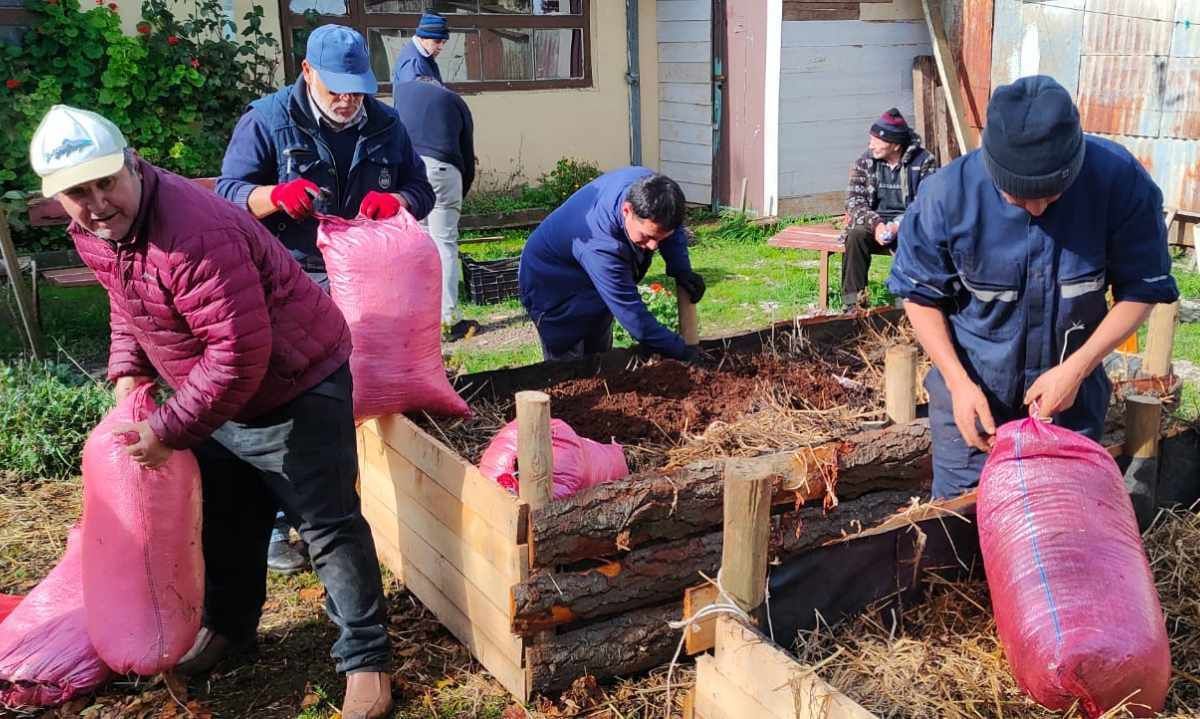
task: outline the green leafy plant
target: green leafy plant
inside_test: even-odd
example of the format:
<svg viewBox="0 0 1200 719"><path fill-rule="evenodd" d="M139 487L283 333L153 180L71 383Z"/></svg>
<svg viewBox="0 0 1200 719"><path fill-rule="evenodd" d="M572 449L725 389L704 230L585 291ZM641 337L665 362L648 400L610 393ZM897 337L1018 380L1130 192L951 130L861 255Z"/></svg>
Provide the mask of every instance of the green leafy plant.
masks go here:
<svg viewBox="0 0 1200 719"><path fill-rule="evenodd" d="M82 12L79 0L26 0L25 6L36 18L20 45L0 47L0 194L33 190L39 186L28 159L29 141L43 115L54 104L67 104L99 112L121 128L130 144L149 162L190 177L216 175L229 137L247 102L271 90L279 55L278 42L264 30L261 5L246 13L241 31L224 15L221 0L196 0L186 18L177 18L167 0L145 0L135 36L123 34L117 4L96 0L96 6ZM61 231L36 233L18 224L17 243L25 251L59 248L67 242Z"/></svg>
<svg viewBox="0 0 1200 719"><path fill-rule="evenodd" d="M463 213L467 215L506 214L528 209L540 208L553 209L565 202L573 193L600 175L599 169L594 163L562 157L551 170L540 177L537 185L522 184L505 189L472 192L463 202Z"/></svg>
<svg viewBox="0 0 1200 719"><path fill-rule="evenodd" d="M112 404L111 391L69 365L59 362L18 361L11 364L0 364L0 473L11 473L18 479L61 479L78 474L83 446L88 435Z"/></svg>
<svg viewBox="0 0 1200 719"><path fill-rule="evenodd" d="M676 295L659 283L655 282L648 285L639 285L638 290L645 305L658 322L673 331L677 330L678 324L678 307ZM618 323L614 325L614 346L628 346L633 344L634 340L627 330Z"/></svg>
<svg viewBox="0 0 1200 719"><path fill-rule="evenodd" d="M575 192L599 176L600 172L596 164L571 158L560 158L553 169L539 178L539 186L532 191L544 197L548 207L556 207L564 202Z"/></svg>

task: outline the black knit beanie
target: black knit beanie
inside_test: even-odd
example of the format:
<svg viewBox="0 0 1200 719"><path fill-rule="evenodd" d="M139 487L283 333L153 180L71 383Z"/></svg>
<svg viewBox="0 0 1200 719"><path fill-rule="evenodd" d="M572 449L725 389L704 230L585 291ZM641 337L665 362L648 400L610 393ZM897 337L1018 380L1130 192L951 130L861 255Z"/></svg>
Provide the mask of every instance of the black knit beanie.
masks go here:
<svg viewBox="0 0 1200 719"><path fill-rule="evenodd" d="M871 135L890 143L906 146L910 144L912 138L911 131L905 119L897 108L891 108L885 112L871 127L869 131Z"/></svg>
<svg viewBox="0 0 1200 719"><path fill-rule="evenodd" d="M987 111L987 120L982 139L982 157L996 185L1008 194L1021 199L1040 199L1060 194L1066 191L1078 176L1084 160L1085 146L1078 112L1068 92L1052 78L1042 75L1021 78L1011 84L998 87L992 95Z"/></svg>

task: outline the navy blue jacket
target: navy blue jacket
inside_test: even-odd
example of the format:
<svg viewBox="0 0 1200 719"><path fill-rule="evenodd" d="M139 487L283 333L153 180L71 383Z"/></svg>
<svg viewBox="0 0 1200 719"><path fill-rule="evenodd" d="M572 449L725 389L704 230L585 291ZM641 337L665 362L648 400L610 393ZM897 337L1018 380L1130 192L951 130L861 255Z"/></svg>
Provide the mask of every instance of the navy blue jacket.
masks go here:
<svg viewBox="0 0 1200 719"><path fill-rule="evenodd" d="M295 84L252 103L237 125L226 151L215 192L245 209L248 197L257 186L280 184L303 176L330 193L314 200L316 212L350 218L356 217L363 197L371 190L399 193L406 199L411 213L418 219L425 217L434 206L435 196L426 176L423 162L417 154L402 123L391 108L369 96L365 98L366 124L359 130L344 130L360 134L345 187L338 181L331 148L322 139L310 107L305 82L301 77ZM280 211L261 219L265 226L284 243L298 260L319 255L315 246L317 221L311 217L297 222Z"/></svg>
<svg viewBox="0 0 1200 719"><path fill-rule="evenodd" d="M1107 314L1106 289L1111 287L1115 299L1152 303L1173 302L1178 296L1167 249L1161 192L1139 162L1119 144L1085 135L1086 153L1080 176L1038 219L1005 201L994 184L978 150L956 160L923 182L916 199L903 218L896 257L887 285L893 293L918 303L942 308L948 317L952 340L968 373L981 385L994 409L1003 417L1019 417L1024 393L1037 377L1079 348ZM1077 430L1101 427L1111 391L1102 366L1083 382L1070 420L1061 423Z"/></svg>
<svg viewBox="0 0 1200 719"><path fill-rule="evenodd" d="M581 188L546 218L530 236L520 257L519 278L521 300L551 350L562 351L581 340L588 327L614 317L638 343L669 357L682 357L685 351L684 339L658 322L643 303L637 285L649 268L654 254L635 248L626 235L621 209L631 184L652 171L636 165L607 173ZM682 228L659 245L669 275L677 278L691 272L686 236Z"/></svg>
<svg viewBox="0 0 1200 719"><path fill-rule="evenodd" d="M398 54L394 64L391 80L394 89L397 84L411 81L421 76L434 76L440 83L442 79L440 70L434 58L424 56L411 37L404 45Z"/></svg>
<svg viewBox="0 0 1200 719"><path fill-rule="evenodd" d="M418 155L432 157L455 166L462 174L464 196L469 191L475 176L475 160L473 140L473 119L467 103L456 93L438 84L424 81L408 81L393 86L393 106L409 133Z"/></svg>

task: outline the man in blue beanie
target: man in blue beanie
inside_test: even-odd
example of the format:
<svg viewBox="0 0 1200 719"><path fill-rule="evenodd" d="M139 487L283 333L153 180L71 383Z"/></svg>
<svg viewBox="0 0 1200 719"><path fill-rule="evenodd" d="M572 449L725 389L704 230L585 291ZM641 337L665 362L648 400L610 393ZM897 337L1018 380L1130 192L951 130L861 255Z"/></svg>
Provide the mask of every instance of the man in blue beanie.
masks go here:
<svg viewBox="0 0 1200 719"><path fill-rule="evenodd" d="M981 148L958 159L929 178L901 223L901 241L887 286L905 301L905 309L919 340L935 365L927 377L934 469L933 496L950 498L976 486L997 426L1029 413L1100 440L1111 389L1101 361L1146 319L1154 303L1172 303L1178 296L1167 249L1161 191L1133 155L1116 143L1082 133L1078 112L1067 91L1050 77L1034 75L996 89L989 104ZM1109 309L1105 294L1110 287L1115 303Z"/></svg>
<svg viewBox="0 0 1200 719"><path fill-rule="evenodd" d="M444 48L449 37L447 22L443 16L433 13L423 13L411 43L405 45L398 54L394 64L391 80L394 88L401 83L415 80L420 77L427 76L432 77L442 83L442 77L436 59Z"/></svg>

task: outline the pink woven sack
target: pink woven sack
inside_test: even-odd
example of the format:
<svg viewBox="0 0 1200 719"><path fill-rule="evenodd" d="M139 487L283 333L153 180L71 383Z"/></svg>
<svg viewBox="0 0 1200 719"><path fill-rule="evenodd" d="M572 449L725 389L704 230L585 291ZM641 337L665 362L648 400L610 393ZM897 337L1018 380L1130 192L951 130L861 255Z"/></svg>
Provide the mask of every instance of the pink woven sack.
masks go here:
<svg viewBox="0 0 1200 719"><path fill-rule="evenodd" d="M1163 612L1120 470L1104 447L1079 434L1029 417L1002 425L981 477L977 505L981 548L1000 639L1018 684L1036 701L1052 710L1064 710L1078 699L1087 717L1098 717L1128 698L1135 716L1153 716L1163 708L1172 670Z"/></svg>
<svg viewBox="0 0 1200 719"><path fill-rule="evenodd" d="M90 435L83 452L84 508L82 527L83 587L88 631L100 657L116 672L152 675L171 669L190 648L200 627L204 595L204 568L201 541L202 528L200 471L193 453L177 449L163 466L153 470L144 469L126 453L124 441L112 435L117 423L144 421L155 409L152 384L141 385L105 416Z"/></svg>
<svg viewBox="0 0 1200 719"><path fill-rule="evenodd" d="M562 499L594 486L626 477L629 471L621 445L616 443L602 444L580 436L563 420L551 419L552 448L554 469L553 478L553 499ZM518 426L515 419L504 426L494 437L480 460L480 472L515 493L519 491L519 482L516 475Z"/></svg>
<svg viewBox="0 0 1200 719"><path fill-rule="evenodd" d="M454 391L447 378L441 352L441 270L439 253L431 238L406 210L392 218L382 220L353 219L322 215L316 242L325 259L332 297L350 325L353 347L350 359L356 420L362 421L368 418L392 414L424 411L434 415L465 416L471 412L463 399Z"/></svg>

